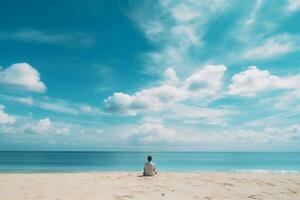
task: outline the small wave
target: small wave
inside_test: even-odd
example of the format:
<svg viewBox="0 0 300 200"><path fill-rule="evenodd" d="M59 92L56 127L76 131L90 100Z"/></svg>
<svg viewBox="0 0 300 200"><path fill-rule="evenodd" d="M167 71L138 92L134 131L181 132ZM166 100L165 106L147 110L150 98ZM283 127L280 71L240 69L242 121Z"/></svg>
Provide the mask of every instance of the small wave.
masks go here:
<svg viewBox="0 0 300 200"><path fill-rule="evenodd" d="M234 172L243 172L258 173L280 173L284 174L289 173L300 173L300 171L298 170L274 170L258 169L238 169L236 170L231 170Z"/></svg>

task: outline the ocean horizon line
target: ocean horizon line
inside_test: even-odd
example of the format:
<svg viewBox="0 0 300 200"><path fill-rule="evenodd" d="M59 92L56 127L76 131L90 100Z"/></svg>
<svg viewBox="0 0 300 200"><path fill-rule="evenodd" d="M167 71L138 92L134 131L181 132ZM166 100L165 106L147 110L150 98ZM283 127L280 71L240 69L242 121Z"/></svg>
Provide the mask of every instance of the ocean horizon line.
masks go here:
<svg viewBox="0 0 300 200"><path fill-rule="evenodd" d="M125 150L101 150L77 150L0 150L0 152L81 152L94 153L92 152L98 153L102 153L100 152L107 153L300 153L300 151L164 151L166 150L160 151L153 151L151 150L147 151L145 150L141 151L131 150L133 151Z"/></svg>

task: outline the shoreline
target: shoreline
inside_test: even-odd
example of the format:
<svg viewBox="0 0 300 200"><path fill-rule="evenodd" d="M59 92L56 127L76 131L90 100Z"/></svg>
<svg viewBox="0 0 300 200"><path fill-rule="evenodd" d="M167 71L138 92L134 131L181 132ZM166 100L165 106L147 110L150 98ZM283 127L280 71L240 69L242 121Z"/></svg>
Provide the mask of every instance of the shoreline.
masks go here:
<svg viewBox="0 0 300 200"><path fill-rule="evenodd" d="M67 173L0 173L0 189L1 199L20 200L44 199L77 200L83 199L88 200L96 200L100 199L111 200L146 199L168 199L172 200L187 199L203 199L207 200L220 199L262 199L267 200L276 199L295 200L299 198L300 194L300 174L276 173L223 172L159 172L157 176L151 177L143 177L141 172L117 172L89 172Z"/></svg>
<svg viewBox="0 0 300 200"><path fill-rule="evenodd" d="M157 172L160 173L180 173L187 174L194 173L198 174L205 173L217 173L224 174L228 173L245 174L250 174L252 173L257 174L255 173L262 174L299 174L300 176L300 170L268 170L260 169L256 170L257 169L253 170L203 170L195 171L181 170L177 170L179 171L173 170L162 170ZM100 174L107 173L142 173L142 170L32 170L2 171L0 169L0 174L49 174L47 173L52 174L58 173L56 174L72 173L76 173L74 174L81 173L102 173Z"/></svg>

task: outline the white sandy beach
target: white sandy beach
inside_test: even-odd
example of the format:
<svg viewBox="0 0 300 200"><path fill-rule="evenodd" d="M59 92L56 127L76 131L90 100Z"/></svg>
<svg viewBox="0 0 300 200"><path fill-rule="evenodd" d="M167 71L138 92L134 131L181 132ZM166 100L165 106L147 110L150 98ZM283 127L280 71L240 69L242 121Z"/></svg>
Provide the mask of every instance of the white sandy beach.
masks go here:
<svg viewBox="0 0 300 200"><path fill-rule="evenodd" d="M300 200L300 174L260 173L206 173L202 172L198 173L186 173L166 172L160 173L155 177L139 177L140 174L136 172L108 172L98 173L0 173L0 200L100 200L153 199L163 199L168 200L185 199L183 200L194 199L212 200L219 199L228 199L237 200L241 199L274 200Z"/></svg>

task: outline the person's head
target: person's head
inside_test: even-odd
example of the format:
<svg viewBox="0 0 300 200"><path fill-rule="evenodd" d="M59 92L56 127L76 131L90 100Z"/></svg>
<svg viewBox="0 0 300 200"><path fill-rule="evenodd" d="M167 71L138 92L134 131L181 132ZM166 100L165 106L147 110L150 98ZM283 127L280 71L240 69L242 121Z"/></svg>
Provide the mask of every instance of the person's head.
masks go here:
<svg viewBox="0 0 300 200"><path fill-rule="evenodd" d="M147 158L147 159L150 163L152 160L152 156L149 155Z"/></svg>

